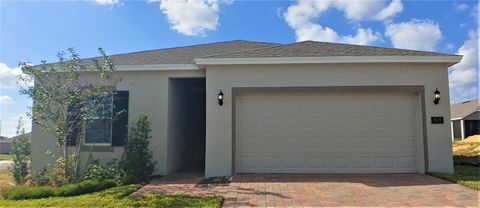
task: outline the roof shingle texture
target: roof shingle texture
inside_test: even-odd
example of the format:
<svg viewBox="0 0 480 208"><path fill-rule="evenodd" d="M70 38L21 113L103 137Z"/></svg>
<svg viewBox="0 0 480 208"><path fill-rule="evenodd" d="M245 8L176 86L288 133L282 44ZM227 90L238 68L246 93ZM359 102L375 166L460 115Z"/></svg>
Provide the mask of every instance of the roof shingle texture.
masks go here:
<svg viewBox="0 0 480 208"><path fill-rule="evenodd" d="M452 55L430 52L401 49L345 44L311 41L307 41L284 45L276 43L257 42L240 40L220 42L170 48L144 51L113 55L109 56L115 65L143 65L166 64L195 64L194 58L248 58L303 57L321 57L344 56L456 56ZM94 58L83 59L83 61L90 61L94 59L103 61L99 56Z"/></svg>
<svg viewBox="0 0 480 208"><path fill-rule="evenodd" d="M343 56L454 56L454 55L430 52L391 48L345 44L310 41L306 41L283 45L279 45L268 47L234 52L205 56L202 58L246 58L291 57L320 57Z"/></svg>
<svg viewBox="0 0 480 208"><path fill-rule="evenodd" d="M463 118L468 116L474 112L478 110L480 110L480 99L475 99L477 100L473 100L451 105L451 118Z"/></svg>
<svg viewBox="0 0 480 208"><path fill-rule="evenodd" d="M253 42L249 41L235 40L236 41L221 42L188 46L162 49L145 51L114 55L109 55L115 65L138 65L161 64L194 64L194 58L198 58L209 55L218 54L251 49L280 45L275 43Z"/></svg>

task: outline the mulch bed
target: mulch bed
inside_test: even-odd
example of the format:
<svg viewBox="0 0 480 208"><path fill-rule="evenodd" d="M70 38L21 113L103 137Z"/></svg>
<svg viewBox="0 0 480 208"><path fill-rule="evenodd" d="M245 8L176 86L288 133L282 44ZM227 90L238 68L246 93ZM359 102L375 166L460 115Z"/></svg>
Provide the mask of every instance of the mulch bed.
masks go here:
<svg viewBox="0 0 480 208"><path fill-rule="evenodd" d="M228 186L231 182L232 177L226 178L228 177L208 177L210 178L205 178L198 183L198 184L194 186L197 187L203 188L206 187L223 186Z"/></svg>

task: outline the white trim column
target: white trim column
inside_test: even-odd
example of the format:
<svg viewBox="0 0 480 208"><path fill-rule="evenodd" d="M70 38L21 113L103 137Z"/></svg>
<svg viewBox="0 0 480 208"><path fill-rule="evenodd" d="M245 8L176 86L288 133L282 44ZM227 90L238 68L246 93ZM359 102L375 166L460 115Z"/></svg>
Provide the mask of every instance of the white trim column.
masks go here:
<svg viewBox="0 0 480 208"><path fill-rule="evenodd" d="M464 120L462 119L460 120L461 132L461 139L462 141L465 139L465 135L464 132L465 134L464 129Z"/></svg>
<svg viewBox="0 0 480 208"><path fill-rule="evenodd" d="M454 122L452 121L450 122L451 126L451 134L452 142L453 142L455 138L454 137L454 126L453 128Z"/></svg>

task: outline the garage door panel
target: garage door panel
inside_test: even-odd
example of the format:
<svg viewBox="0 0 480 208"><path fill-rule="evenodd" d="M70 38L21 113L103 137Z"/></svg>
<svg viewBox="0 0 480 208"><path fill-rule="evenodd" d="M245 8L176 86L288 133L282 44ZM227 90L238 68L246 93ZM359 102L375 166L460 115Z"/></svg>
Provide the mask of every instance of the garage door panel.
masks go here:
<svg viewBox="0 0 480 208"><path fill-rule="evenodd" d="M409 93L271 93L247 94L238 96L236 100L237 109L236 144L236 172L267 173L374 173L415 172L417 168L416 159L417 150L416 137L416 116L414 95Z"/></svg>

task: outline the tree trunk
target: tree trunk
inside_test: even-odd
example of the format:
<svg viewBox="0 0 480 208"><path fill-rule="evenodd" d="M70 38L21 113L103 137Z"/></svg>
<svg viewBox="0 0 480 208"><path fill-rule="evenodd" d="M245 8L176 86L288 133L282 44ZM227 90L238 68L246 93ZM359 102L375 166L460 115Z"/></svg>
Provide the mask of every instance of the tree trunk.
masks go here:
<svg viewBox="0 0 480 208"><path fill-rule="evenodd" d="M66 140L65 140L63 148L64 160L64 176L66 180L66 183L69 183L68 170L68 164L69 160L68 155L68 144L67 146L68 141Z"/></svg>

